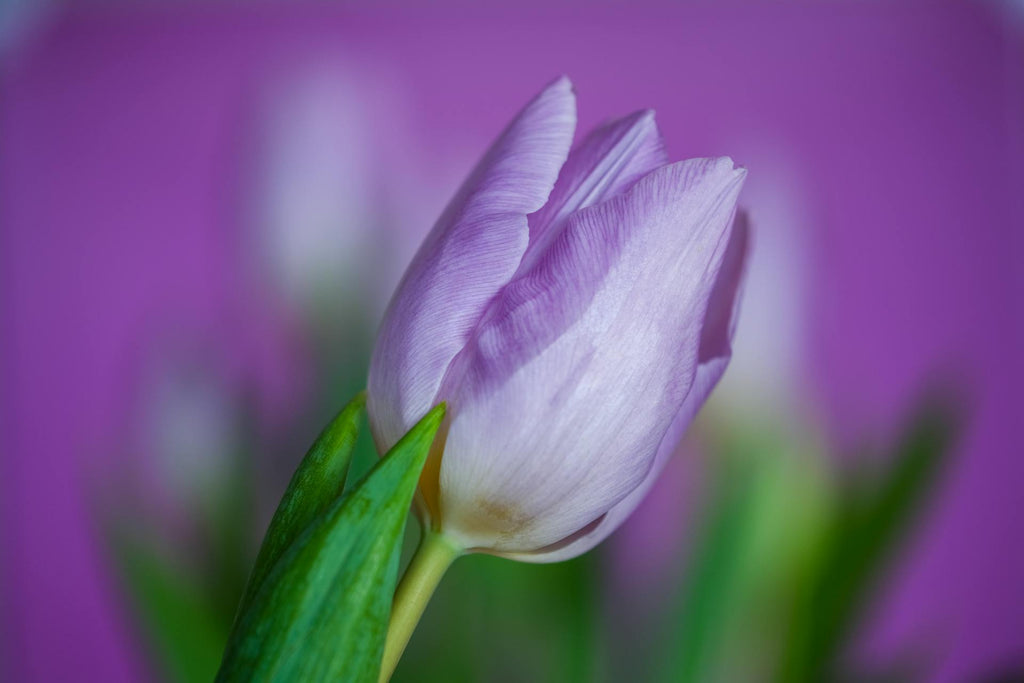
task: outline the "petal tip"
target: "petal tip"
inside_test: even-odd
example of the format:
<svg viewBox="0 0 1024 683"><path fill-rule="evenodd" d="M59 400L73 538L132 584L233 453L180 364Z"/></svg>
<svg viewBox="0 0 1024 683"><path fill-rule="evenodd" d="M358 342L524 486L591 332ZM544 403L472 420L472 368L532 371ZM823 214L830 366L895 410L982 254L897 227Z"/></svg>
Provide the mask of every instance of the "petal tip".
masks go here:
<svg viewBox="0 0 1024 683"><path fill-rule="evenodd" d="M570 127L567 143L570 147L577 117L575 88L568 76L562 74L544 87L541 91L527 106L526 111L544 112L554 121L558 121ZM565 155L569 154L566 148Z"/></svg>
<svg viewBox="0 0 1024 683"><path fill-rule="evenodd" d="M748 172L746 167L738 164L729 156L723 156L714 158L712 167L715 174L720 174L723 179L728 177L727 184L731 187L740 187L745 181Z"/></svg>
<svg viewBox="0 0 1024 683"><path fill-rule="evenodd" d="M568 75L563 73L556 77L552 82L549 87L557 87L565 89L573 89L573 85L571 80Z"/></svg>
<svg viewBox="0 0 1024 683"><path fill-rule="evenodd" d="M641 109L633 112L622 118L605 125L611 125L616 123L623 124L632 129L651 127L657 130L655 118L655 110L651 109Z"/></svg>
<svg viewBox="0 0 1024 683"><path fill-rule="evenodd" d="M571 97L575 100L575 87L569 76L565 74L561 74L549 83L545 87L542 91L542 96L548 94Z"/></svg>
<svg viewBox="0 0 1024 683"><path fill-rule="evenodd" d="M731 156L727 156L714 157L714 163L718 168L742 175L746 175L747 169L743 166L736 163Z"/></svg>

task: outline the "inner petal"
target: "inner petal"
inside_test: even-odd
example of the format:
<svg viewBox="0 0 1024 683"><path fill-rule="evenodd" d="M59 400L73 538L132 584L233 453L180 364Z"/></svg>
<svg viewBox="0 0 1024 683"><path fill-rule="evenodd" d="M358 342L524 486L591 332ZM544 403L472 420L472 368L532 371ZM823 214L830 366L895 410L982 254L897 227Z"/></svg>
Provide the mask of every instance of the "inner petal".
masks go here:
<svg viewBox="0 0 1024 683"><path fill-rule="evenodd" d="M544 207L529 216L529 244L517 272L524 273L536 262L559 233L567 217L580 209L600 203L628 190L637 180L669 162L651 110L642 110L606 124L594 130L572 150Z"/></svg>

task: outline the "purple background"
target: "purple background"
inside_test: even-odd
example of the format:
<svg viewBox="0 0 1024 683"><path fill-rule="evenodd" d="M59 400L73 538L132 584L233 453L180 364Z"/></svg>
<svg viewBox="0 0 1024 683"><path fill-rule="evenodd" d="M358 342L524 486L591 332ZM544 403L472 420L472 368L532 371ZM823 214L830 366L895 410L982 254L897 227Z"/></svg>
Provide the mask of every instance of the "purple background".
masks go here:
<svg viewBox="0 0 1024 683"><path fill-rule="evenodd" d="M583 128L631 108L654 107L674 158L727 153L750 169L749 193L764 195L781 181L800 202L810 263L806 371L823 414L838 436L892 424L934 369L952 370L967 382L973 403L970 427L925 531L889 583L864 652L882 658L909 648L934 650L942 680L960 680L1024 658L1024 533L1019 506L1024 469L1019 433L1024 278L1020 269L1024 138L1024 24L986 4L821 4L571 9L377 11L305 6L75 10L44 19L6 60L0 109L0 294L2 298L2 610L6 680L140 680L145 672L90 520L90 484L131 420L133 395L127 390L141 347L181 324L223 336L241 372L251 374L273 399L288 391L287 353L247 271L240 195L246 122L259 84L284 64L320 54L340 55L354 67L385 74L402 91L414 142L408 161L444 178L430 207L438 210L467 164L527 98L559 72L574 78Z"/></svg>

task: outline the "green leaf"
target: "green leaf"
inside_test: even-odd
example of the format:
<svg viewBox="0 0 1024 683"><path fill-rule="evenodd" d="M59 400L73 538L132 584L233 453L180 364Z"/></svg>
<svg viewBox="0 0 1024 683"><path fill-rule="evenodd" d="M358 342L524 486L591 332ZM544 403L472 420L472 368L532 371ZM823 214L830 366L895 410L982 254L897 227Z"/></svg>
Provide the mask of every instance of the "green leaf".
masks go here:
<svg viewBox="0 0 1024 683"><path fill-rule="evenodd" d="M283 553L257 589L248 608L242 613L229 642L217 681L309 681L313 680L376 681L388 623L404 525L421 470L444 415L444 404L433 409L382 459L359 484L319 515Z"/></svg>
<svg viewBox="0 0 1024 683"><path fill-rule="evenodd" d="M365 402L365 394L361 393L342 409L321 433L296 470L268 527L238 611L239 618L246 611L253 598L281 556L306 527L342 495L351 458L358 434L359 421Z"/></svg>

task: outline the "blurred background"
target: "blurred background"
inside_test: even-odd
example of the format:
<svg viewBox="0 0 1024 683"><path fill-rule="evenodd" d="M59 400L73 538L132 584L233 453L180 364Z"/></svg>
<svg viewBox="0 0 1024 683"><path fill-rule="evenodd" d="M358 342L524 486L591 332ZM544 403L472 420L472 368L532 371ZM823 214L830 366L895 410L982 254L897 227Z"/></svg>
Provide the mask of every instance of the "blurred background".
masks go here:
<svg viewBox="0 0 1024 683"><path fill-rule="evenodd" d="M733 366L651 497L628 523L597 551L568 563L537 567L477 556L456 563L431 606L395 678L406 681L1024 681L1024 456L1021 445L1024 327L1024 6L993 2L677 2L432 5L62 2L6 1L0 13L0 679L14 681L203 681L213 676L254 552L292 470L329 417L363 386L376 324L412 252L478 157L516 111L550 79L564 72L576 83L581 130L636 109L654 107L672 158L727 154L750 170L742 202L750 211L756 240ZM362 468L375 457L364 438Z"/></svg>

